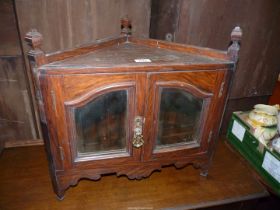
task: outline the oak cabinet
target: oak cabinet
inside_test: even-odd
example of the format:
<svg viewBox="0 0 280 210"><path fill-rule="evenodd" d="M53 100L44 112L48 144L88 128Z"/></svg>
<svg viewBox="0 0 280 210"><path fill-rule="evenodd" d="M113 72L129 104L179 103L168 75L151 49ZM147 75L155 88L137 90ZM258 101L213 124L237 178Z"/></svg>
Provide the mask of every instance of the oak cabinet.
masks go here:
<svg viewBox="0 0 280 210"><path fill-rule="evenodd" d="M191 163L196 167L201 168L202 175L206 175L213 152L225 104L231 76L237 56L240 30L232 34L233 44L226 52L148 39L139 39L126 35L117 38L96 43L64 52L58 52L46 55L40 49L42 37L37 31L28 32L26 40L33 48L29 53L29 58L34 77L34 83L44 136L50 164L50 168L54 189L59 198L63 197L65 191L69 186L77 184L79 179L86 178L97 180L104 174L115 173L119 175L126 175L131 179L140 179L148 176L155 170L160 170L162 166L173 165L179 168Z"/></svg>

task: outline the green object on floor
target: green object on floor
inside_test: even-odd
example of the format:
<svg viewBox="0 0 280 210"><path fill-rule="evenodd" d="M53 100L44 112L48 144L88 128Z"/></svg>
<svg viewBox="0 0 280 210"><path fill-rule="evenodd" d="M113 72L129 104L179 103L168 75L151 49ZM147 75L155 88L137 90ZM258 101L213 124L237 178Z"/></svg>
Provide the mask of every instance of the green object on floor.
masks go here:
<svg viewBox="0 0 280 210"><path fill-rule="evenodd" d="M247 124L245 120L248 115L248 112L234 112L230 121L228 130L227 135L227 139L230 143L250 164L257 172L262 178L264 182L276 195L280 196L280 157L279 153L271 150L259 142L253 135L251 131L251 127Z"/></svg>

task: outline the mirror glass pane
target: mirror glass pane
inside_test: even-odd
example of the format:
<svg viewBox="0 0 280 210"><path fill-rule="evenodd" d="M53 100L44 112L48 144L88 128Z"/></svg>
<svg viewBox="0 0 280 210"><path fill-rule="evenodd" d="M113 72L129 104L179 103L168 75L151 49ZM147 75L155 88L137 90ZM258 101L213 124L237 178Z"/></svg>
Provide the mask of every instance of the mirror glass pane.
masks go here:
<svg viewBox="0 0 280 210"><path fill-rule="evenodd" d="M198 134L203 104L203 99L196 97L190 93L186 91L181 89L171 88L161 88L160 109L158 117L158 131L157 135L156 148L159 148L163 146L170 146L173 144L184 144L196 141L198 141Z"/></svg>
<svg viewBox="0 0 280 210"><path fill-rule="evenodd" d="M88 155L88 153L111 153L117 150L125 150L126 144L126 128L128 104L128 95L127 90L121 90L119 91L115 91L101 95L91 101L83 106L78 108L74 108L74 113L76 130L77 148L78 156Z"/></svg>

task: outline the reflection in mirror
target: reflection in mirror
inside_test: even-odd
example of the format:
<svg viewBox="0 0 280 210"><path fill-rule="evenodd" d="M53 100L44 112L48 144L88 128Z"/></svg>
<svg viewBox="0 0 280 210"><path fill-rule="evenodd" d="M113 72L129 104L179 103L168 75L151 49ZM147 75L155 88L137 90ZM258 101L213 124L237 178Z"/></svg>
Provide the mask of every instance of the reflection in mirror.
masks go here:
<svg viewBox="0 0 280 210"><path fill-rule="evenodd" d="M170 146L173 144L184 144L196 141L198 141L198 135L203 104L203 99L196 97L188 92L182 89L172 88L161 88L160 109L158 117L158 131L157 135L156 148L159 148L163 146Z"/></svg>
<svg viewBox="0 0 280 210"><path fill-rule="evenodd" d="M118 150L124 150L126 146L126 140L127 104L127 90L120 90L107 93L99 96L83 106L74 109L75 124L76 128L77 149L78 155L87 155L91 153L95 154L112 152Z"/></svg>

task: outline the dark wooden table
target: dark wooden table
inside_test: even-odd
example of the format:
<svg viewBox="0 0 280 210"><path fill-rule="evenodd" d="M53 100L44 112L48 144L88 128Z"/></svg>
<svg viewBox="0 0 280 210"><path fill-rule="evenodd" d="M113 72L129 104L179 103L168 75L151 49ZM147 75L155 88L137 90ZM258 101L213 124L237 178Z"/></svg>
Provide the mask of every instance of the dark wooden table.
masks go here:
<svg viewBox="0 0 280 210"><path fill-rule="evenodd" d="M212 206L247 200L255 199L268 196L267 192L255 179L247 165L243 162L237 154L232 152L225 144L222 140L220 140L208 178L199 177L199 171L190 166L180 169L176 169L173 167L166 167L160 172L155 172L148 178L140 180L130 180L125 177L117 177L114 175L104 176L101 180L97 181L82 180L77 187L73 187L67 191L64 201L58 201L53 193L49 175L46 157L43 146L39 146L20 148L12 148L4 150L0 158L0 210L19 209L50 209L54 210L71 209L99 209L103 210L108 209L148 210L161 209L195 209L203 207Z"/></svg>

